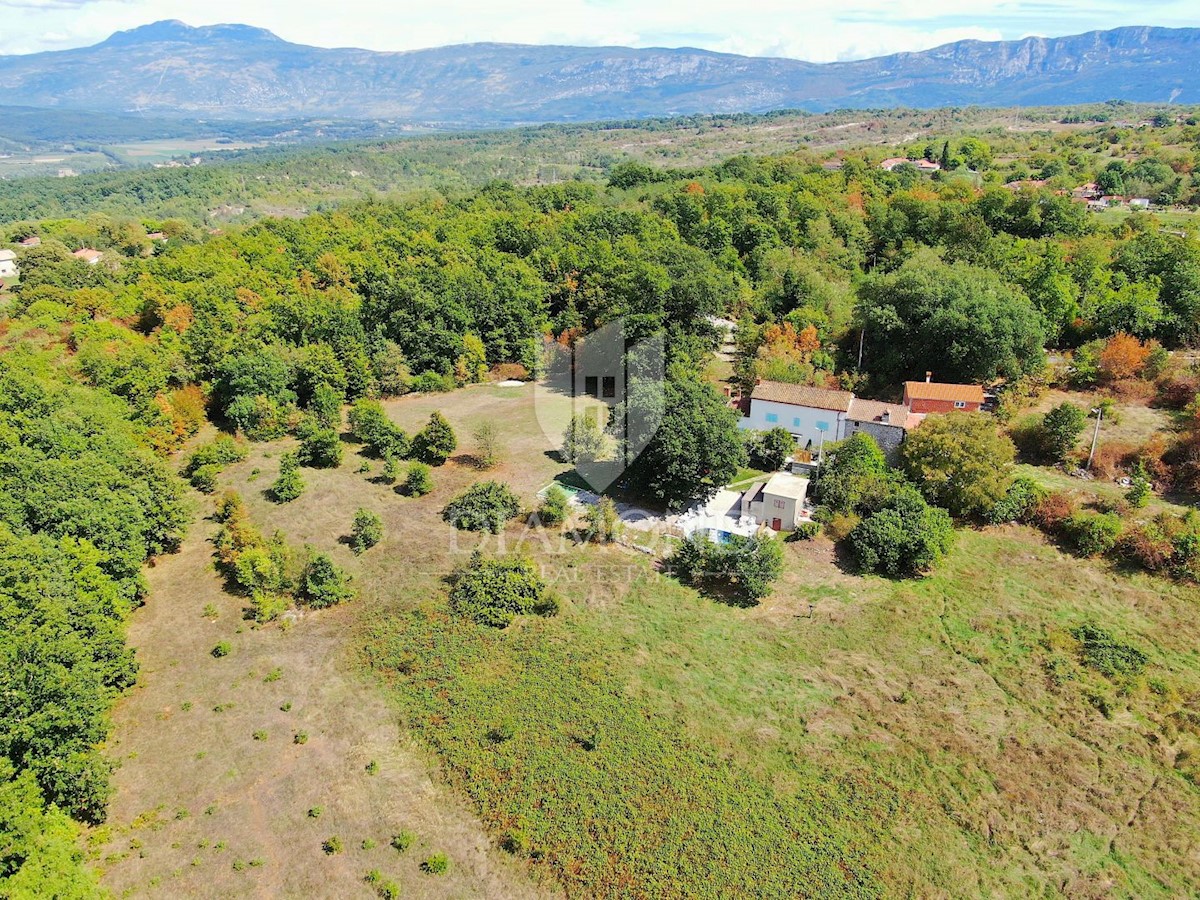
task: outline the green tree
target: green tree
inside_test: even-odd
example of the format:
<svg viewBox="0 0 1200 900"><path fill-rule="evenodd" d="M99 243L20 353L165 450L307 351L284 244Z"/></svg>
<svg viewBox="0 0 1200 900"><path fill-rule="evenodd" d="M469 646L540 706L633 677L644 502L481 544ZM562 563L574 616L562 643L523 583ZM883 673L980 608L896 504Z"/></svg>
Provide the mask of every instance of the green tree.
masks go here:
<svg viewBox="0 0 1200 900"><path fill-rule="evenodd" d="M872 276L860 288L860 315L864 325L863 360L876 383L889 389L907 379L917 378L932 370L942 382L981 383L1002 376L1014 378L1031 372L1042 363L1045 335L1041 316L1021 290L1012 286L997 272L960 263L946 265L931 251L921 251L893 274Z"/></svg>
<svg viewBox="0 0 1200 900"><path fill-rule="evenodd" d="M746 447L751 465L766 471L777 471L782 468L787 457L795 451L795 439L791 433L782 427L777 427L766 431L750 433L746 440Z"/></svg>
<svg viewBox="0 0 1200 900"><path fill-rule="evenodd" d="M562 524L567 517L569 499L567 493L556 484L551 486L546 492L537 513L538 522L544 526L550 527Z"/></svg>
<svg viewBox="0 0 1200 900"><path fill-rule="evenodd" d="M433 487L432 476L430 468L426 463L415 462L410 465L403 487L405 493L415 498L429 493Z"/></svg>
<svg viewBox="0 0 1200 900"><path fill-rule="evenodd" d="M984 517L1005 494L1012 480L1011 472L1015 449L1010 439L999 432L993 419L985 413L952 413L929 417L911 434L902 447L902 464L904 471L930 502L949 510L952 515L964 518Z"/></svg>
<svg viewBox="0 0 1200 900"><path fill-rule="evenodd" d="M276 503L288 503L298 498L303 492L305 485L299 469L300 465L297 453L287 453L281 458L280 469L280 474L270 489L271 497Z"/></svg>
<svg viewBox="0 0 1200 900"><path fill-rule="evenodd" d="M1068 402L1064 402L1046 413L1040 427L1040 443L1043 451L1050 460L1063 461L1075 448L1079 438L1086 426L1087 416L1084 410Z"/></svg>
<svg viewBox="0 0 1200 900"><path fill-rule="evenodd" d="M706 501L728 482L746 462L746 453L737 428L738 416L710 384L680 371L662 383L634 380L630 387L629 398L614 417L614 421L629 422L629 447L645 446L630 463L627 476L631 488L642 495L664 503L671 508L683 508L693 503Z"/></svg>
<svg viewBox="0 0 1200 900"><path fill-rule="evenodd" d="M869 434L858 432L843 441L826 448L825 458L815 485L815 494L824 508L837 513L857 512L867 499L882 490L888 490L888 468L884 454L877 442Z"/></svg>
<svg viewBox="0 0 1200 900"><path fill-rule="evenodd" d="M430 465L443 465L457 447L457 439L451 425L440 412L434 411L427 424L415 437L412 444L413 455L418 459Z"/></svg>
<svg viewBox="0 0 1200 900"><path fill-rule="evenodd" d="M704 536L696 535L681 542L667 562L669 569L682 580L703 590L712 591L742 604L754 604L770 594L772 584L784 570L782 542L766 533L750 536L732 535L725 543L715 544Z"/></svg>
<svg viewBox="0 0 1200 900"><path fill-rule="evenodd" d="M343 397L332 387L324 382L315 385L308 407L309 412L322 427L331 428L338 428L341 424L341 408Z"/></svg>
<svg viewBox="0 0 1200 900"><path fill-rule="evenodd" d="M360 554L379 543L383 536L383 521L376 513L361 507L356 512L353 520L350 544L354 553Z"/></svg>
<svg viewBox="0 0 1200 900"><path fill-rule="evenodd" d="M611 543L619 537L621 529L621 523L615 503L608 496L601 496L596 503L589 505L584 513L588 526L588 534L591 540L602 543Z"/></svg>
<svg viewBox="0 0 1200 900"><path fill-rule="evenodd" d="M408 454L410 447L406 433L388 418L382 406L378 401L362 398L352 406L348 419L351 431L356 440L360 442L374 455L385 458L389 454L399 457Z"/></svg>
<svg viewBox="0 0 1200 900"><path fill-rule="evenodd" d="M474 428L472 434L476 449L475 457L476 463L480 468L487 469L494 468L500 460L499 432L493 422L489 420L480 423Z"/></svg>
<svg viewBox="0 0 1200 900"><path fill-rule="evenodd" d="M328 554L311 554L302 574L300 584L300 595L306 604L315 609L327 608L352 599L355 593L350 583L350 576L334 564Z"/></svg>
<svg viewBox="0 0 1200 900"><path fill-rule="evenodd" d="M341 464L342 454L342 444L338 432L331 428L323 427L313 419L306 419L298 430L301 440L301 444L296 456L302 465L315 468L336 468Z"/></svg>
<svg viewBox="0 0 1200 900"><path fill-rule="evenodd" d="M561 455L567 463L593 462L600 458L604 450L604 435L595 417L584 413L575 413L572 418L563 436Z"/></svg>

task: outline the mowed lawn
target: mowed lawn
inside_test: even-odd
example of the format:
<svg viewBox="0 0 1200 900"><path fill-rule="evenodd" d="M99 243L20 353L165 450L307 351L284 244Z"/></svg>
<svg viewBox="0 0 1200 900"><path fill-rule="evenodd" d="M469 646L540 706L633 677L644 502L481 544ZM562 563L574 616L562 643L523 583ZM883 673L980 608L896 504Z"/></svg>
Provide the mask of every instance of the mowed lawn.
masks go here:
<svg viewBox="0 0 1200 900"><path fill-rule="evenodd" d="M305 470L306 494L282 508L264 498L288 442L260 445L223 479L244 494L258 525L329 552L356 577L362 597L341 610L305 615L286 635L275 625L234 635L239 654L328 634L313 657L377 675L390 709L369 681L345 681L338 691L308 693L309 715L337 718L337 707L357 707L351 722L384 718L372 742L400 723L394 771L413 771L410 740L434 752L441 782L389 812L419 823L427 849L446 843L458 881L437 880L387 856L409 896L488 896L532 890L516 874L522 870L545 890L583 897L1186 896L1200 892L1200 797L1193 782L1200 751L1199 591L1065 556L1031 530L1016 527L962 532L947 563L930 579L896 583L853 575L825 540L787 544L787 569L774 594L750 610L724 606L658 574L652 560L629 549L583 545L516 522L500 537L459 534L440 520L446 500L476 479L504 479L532 507L537 490L565 468L548 452L557 441L540 427L532 388L484 387L388 402L388 413L411 432L439 408L458 431L463 455L434 471L435 493L414 500L373 479L352 443L338 471ZM450 616L444 578L478 546L486 552L528 551L564 601L560 616L520 620L501 633ZM1147 654L1143 675L1119 684L1084 666L1069 630L1087 621ZM263 868L221 875L223 885L313 884L328 870L345 886L359 858L306 851L277 858L300 869L297 880L256 881L275 868L278 837L267 837ZM384 541L358 559L341 542L359 505L378 511L386 524ZM204 657L217 632L195 619L199 637L181 637L174 680L225 662ZM502 462L485 474L469 465L470 430L486 419L501 431ZM239 766L259 765L257 790L278 789L277 752L239 736ZM130 727L120 732L123 752L175 752L161 734L153 748ZM353 798L363 753L356 753L336 797ZM463 839L472 832L462 802L487 834L485 847ZM139 811L169 791L141 785ZM361 839L368 816L342 828ZM291 821L314 839L328 829Z"/></svg>

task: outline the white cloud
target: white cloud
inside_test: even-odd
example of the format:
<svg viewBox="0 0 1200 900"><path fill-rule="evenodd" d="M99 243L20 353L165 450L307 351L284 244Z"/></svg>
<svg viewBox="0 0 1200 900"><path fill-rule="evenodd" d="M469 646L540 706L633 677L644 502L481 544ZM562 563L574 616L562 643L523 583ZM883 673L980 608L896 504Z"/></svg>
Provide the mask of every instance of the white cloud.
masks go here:
<svg viewBox="0 0 1200 900"><path fill-rule="evenodd" d="M968 37L989 40L1035 33L1058 34L1128 24L1200 25L1194 0L1097 0L1082 9L1077 0L961 0L951 8L924 0L745 0L735 5L726 0L489 0L438 0L434 2L347 0L332 6L325 0L205 0L0 0L0 8L20 11L3 17L6 35L0 39L0 52L24 52L90 44L115 31L166 18L178 18L195 25L234 21L268 28L288 40L322 46L357 46L377 50L399 50L473 41L688 46L756 55L765 54L826 61L925 48Z"/></svg>

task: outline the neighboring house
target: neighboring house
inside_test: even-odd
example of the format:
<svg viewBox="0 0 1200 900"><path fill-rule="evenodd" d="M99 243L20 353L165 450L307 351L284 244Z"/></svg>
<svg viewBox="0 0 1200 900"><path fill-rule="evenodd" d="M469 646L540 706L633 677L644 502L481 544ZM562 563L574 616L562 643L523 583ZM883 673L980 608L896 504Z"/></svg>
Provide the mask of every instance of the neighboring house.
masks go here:
<svg viewBox="0 0 1200 900"><path fill-rule="evenodd" d="M71 254L75 257L82 260L90 265L96 265L100 260L103 254L99 251L91 248L82 248Z"/></svg>
<svg viewBox="0 0 1200 900"><path fill-rule="evenodd" d="M1131 198L1128 202L1129 207L1136 209L1144 209L1148 210L1151 206L1151 201L1147 198Z"/></svg>
<svg viewBox="0 0 1200 900"><path fill-rule="evenodd" d="M160 243L166 243L168 239L163 232L159 231L147 233L146 238L150 241Z"/></svg>
<svg viewBox="0 0 1200 900"><path fill-rule="evenodd" d="M1072 196L1077 199L1092 200L1102 197L1103 193L1099 186L1094 182L1090 182L1075 188L1072 192Z"/></svg>
<svg viewBox="0 0 1200 900"><path fill-rule="evenodd" d="M773 475L769 481L751 487L742 497L742 515L749 516L777 531L793 531L803 518L802 511L810 480L789 473L781 472Z"/></svg>
<svg viewBox="0 0 1200 900"><path fill-rule="evenodd" d="M976 411L980 409L985 399L982 387L978 385L935 383L931 382L931 373L926 373L926 381L907 381L904 386L903 404L914 414L942 413L956 411Z"/></svg>
<svg viewBox="0 0 1200 900"><path fill-rule="evenodd" d="M41 238L37 236L29 236L18 242L21 247L30 248L40 246L41 242Z"/></svg>
<svg viewBox="0 0 1200 900"><path fill-rule="evenodd" d="M0 249L0 278L4 278L9 279L18 277L19 272L16 263L16 255L13 250L4 249Z"/></svg>
<svg viewBox="0 0 1200 900"><path fill-rule="evenodd" d="M1110 208L1110 200L1106 197L1095 198L1087 199L1087 208L1092 211L1102 211Z"/></svg>
<svg viewBox="0 0 1200 900"><path fill-rule="evenodd" d="M907 158L901 157L884 159L880 164L880 168L886 171L891 171L900 165L913 162Z"/></svg>
<svg viewBox="0 0 1200 900"><path fill-rule="evenodd" d="M942 170L940 163L924 159L914 161L914 165L919 171L926 172L933 172Z"/></svg>
<svg viewBox="0 0 1200 900"><path fill-rule="evenodd" d="M848 411L844 438L863 431L873 437L890 460L894 459L909 430L916 427L924 417L911 411L903 405L853 398Z"/></svg>
<svg viewBox="0 0 1200 900"><path fill-rule="evenodd" d="M769 381L764 381L756 385L751 395L749 413L740 423L740 427L753 430L768 430L778 427L787 429L804 449L811 449L824 443L836 441L845 436L847 417L855 395L846 391Z"/></svg>

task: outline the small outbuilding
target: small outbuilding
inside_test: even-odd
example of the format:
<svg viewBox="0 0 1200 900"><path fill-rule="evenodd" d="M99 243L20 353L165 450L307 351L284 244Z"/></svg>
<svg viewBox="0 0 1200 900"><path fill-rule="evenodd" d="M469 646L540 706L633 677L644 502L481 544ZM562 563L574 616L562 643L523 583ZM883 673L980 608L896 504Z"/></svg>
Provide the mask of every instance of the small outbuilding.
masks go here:
<svg viewBox="0 0 1200 900"><path fill-rule="evenodd" d="M756 485L745 492L742 499L742 515L752 517L758 522L766 525L776 531L793 531L803 519L802 512L810 480L785 472L774 474L769 481Z"/></svg>

